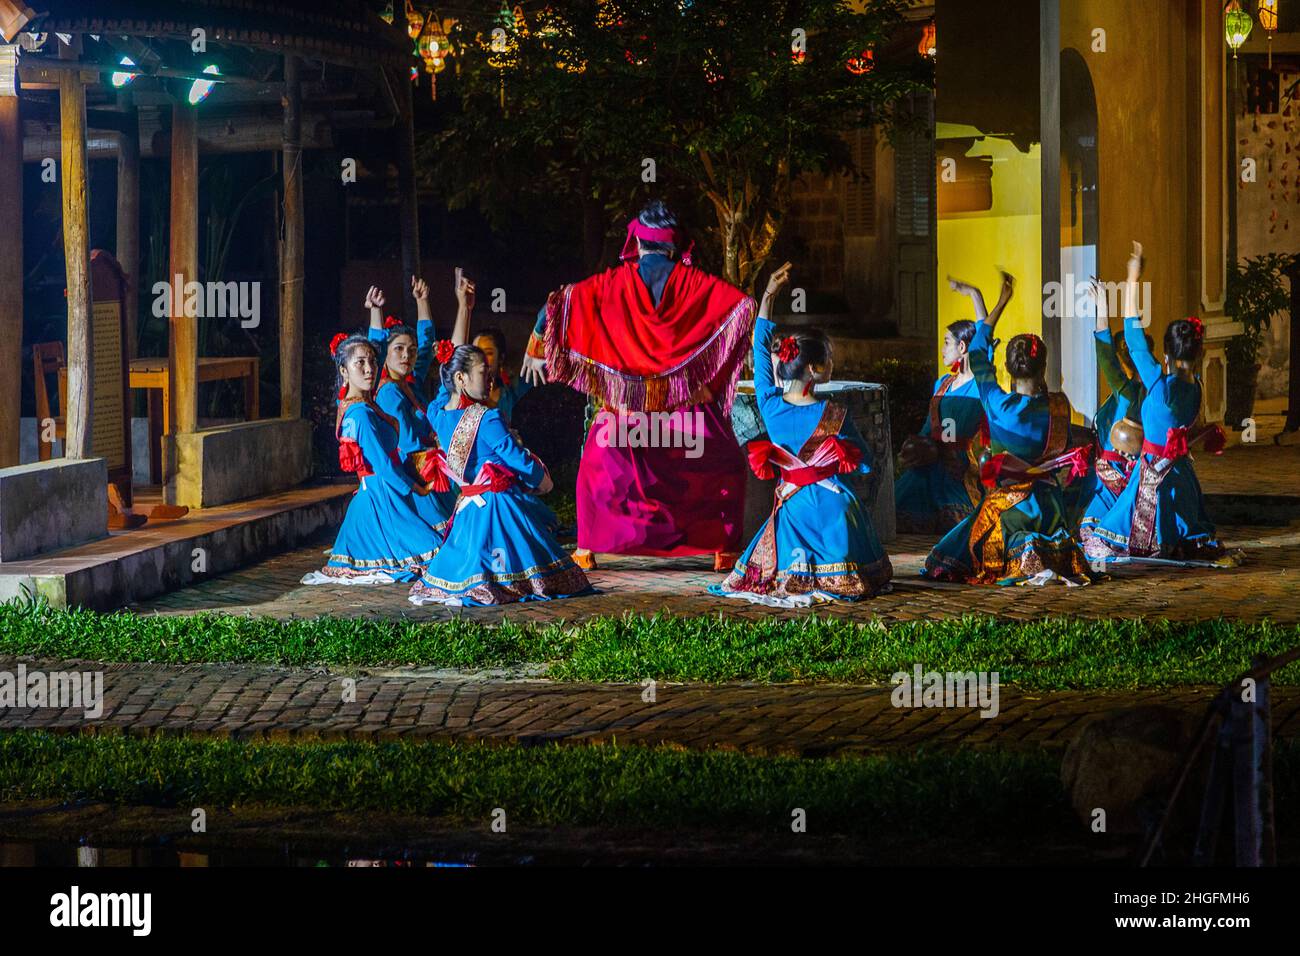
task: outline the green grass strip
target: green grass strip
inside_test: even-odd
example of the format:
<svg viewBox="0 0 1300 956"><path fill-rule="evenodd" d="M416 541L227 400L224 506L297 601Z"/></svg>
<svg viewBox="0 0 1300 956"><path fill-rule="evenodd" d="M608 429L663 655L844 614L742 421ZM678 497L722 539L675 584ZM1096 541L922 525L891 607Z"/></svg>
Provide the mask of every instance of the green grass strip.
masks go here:
<svg viewBox="0 0 1300 956"><path fill-rule="evenodd" d="M919 663L928 671L997 671L1002 681L1033 689L1141 689L1225 683L1241 674L1258 654L1274 655L1300 643L1300 626L1218 620L1173 622L1162 619L1101 621L1060 618L1023 622L978 616L942 621L921 620L888 625L809 616L755 621L725 617L628 616L590 620L579 624L483 623L462 618L441 622L387 621L329 617L290 620L206 613L185 617L52 609L42 601L0 604L0 654L129 662L242 662L297 666L351 666L414 665L463 669L546 664L548 678L570 681L808 682L881 683ZM1299 662L1275 674L1277 684L1300 684Z"/></svg>
<svg viewBox="0 0 1300 956"><path fill-rule="evenodd" d="M792 809L801 807L820 832L880 833L887 828L929 833L1028 833L1069 823L1071 818L1059 781L1058 758L1040 752L1016 753L990 751L841 758L820 760L607 745L526 747L424 742L379 743L248 743L196 738L63 735L37 731L0 732L0 800L93 800L119 804L191 807L288 806L326 810L408 813L485 826L494 808L505 808L509 822L533 826L594 825L666 827L699 826L789 831Z"/></svg>

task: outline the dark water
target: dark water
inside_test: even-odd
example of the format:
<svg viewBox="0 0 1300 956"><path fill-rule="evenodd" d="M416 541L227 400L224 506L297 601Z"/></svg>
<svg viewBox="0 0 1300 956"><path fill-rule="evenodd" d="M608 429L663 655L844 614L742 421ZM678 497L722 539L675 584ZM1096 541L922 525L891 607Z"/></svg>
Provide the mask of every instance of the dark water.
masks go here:
<svg viewBox="0 0 1300 956"><path fill-rule="evenodd" d="M250 866L295 867L467 867L475 865L474 859L436 859L423 852L391 851L385 854L307 853L287 847L280 851L241 849L225 849L200 852L163 847L129 847L93 846L46 842L2 842L0 846L0 867L148 867L152 868ZM530 857L512 861L517 865L527 865L533 862Z"/></svg>

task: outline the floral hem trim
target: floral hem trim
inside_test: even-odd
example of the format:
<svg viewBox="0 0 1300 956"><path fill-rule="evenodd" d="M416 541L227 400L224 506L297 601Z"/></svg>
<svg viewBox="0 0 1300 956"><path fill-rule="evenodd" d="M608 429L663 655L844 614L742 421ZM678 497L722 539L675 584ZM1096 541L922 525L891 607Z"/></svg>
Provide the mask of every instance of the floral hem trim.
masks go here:
<svg viewBox="0 0 1300 956"><path fill-rule="evenodd" d="M408 600L417 605L428 603L494 605L577 596L593 590L586 574L570 560L566 559L567 567L559 567L555 570L529 576L515 575L487 575L473 579L474 583L461 587L443 587L431 585L425 577L418 581L411 588Z"/></svg>
<svg viewBox="0 0 1300 956"><path fill-rule="evenodd" d="M783 569L777 571L775 582L768 588L755 588L752 582L746 583L746 565L740 561L714 592L723 596L757 595L779 601L790 597L806 595L823 595L827 599L855 601L876 596L887 588L893 576L892 565L887 555L868 565L850 562L813 566L812 571Z"/></svg>

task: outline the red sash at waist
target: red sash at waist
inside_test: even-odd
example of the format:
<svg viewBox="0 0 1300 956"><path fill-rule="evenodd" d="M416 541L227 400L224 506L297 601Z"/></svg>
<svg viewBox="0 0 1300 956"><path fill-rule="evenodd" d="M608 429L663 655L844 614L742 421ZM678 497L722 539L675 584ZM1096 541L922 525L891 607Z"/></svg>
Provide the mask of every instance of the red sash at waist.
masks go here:
<svg viewBox="0 0 1300 956"><path fill-rule="evenodd" d="M838 473L846 473L855 470L862 461L861 450L836 436L831 436L821 443L812 457L812 463L805 463L769 440L761 439L749 442L746 447L751 469L760 479L773 479L780 472L781 480L797 487L803 487L826 479Z"/></svg>
<svg viewBox="0 0 1300 956"><path fill-rule="evenodd" d="M463 497L467 498L484 493L495 493L507 490L517 482L517 476L510 470L493 462L488 462L480 467L475 484L462 486L461 491Z"/></svg>
<svg viewBox="0 0 1300 956"><path fill-rule="evenodd" d="M1214 455L1221 455L1227 439L1220 426L1213 424L1201 427L1189 438L1189 429L1185 427L1168 428L1165 445L1160 446L1144 439L1142 450L1143 454L1149 454L1159 459L1175 460L1189 455L1189 446L1202 441L1206 450Z"/></svg>

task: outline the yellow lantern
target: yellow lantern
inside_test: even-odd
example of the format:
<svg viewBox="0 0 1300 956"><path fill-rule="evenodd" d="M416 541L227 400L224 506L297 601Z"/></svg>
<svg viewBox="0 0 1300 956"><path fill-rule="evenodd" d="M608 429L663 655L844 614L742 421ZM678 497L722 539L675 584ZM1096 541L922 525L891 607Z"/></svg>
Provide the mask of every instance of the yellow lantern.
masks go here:
<svg viewBox="0 0 1300 956"><path fill-rule="evenodd" d="M1276 32L1278 24L1277 0L1259 0L1258 15L1261 27L1266 31L1268 47L1268 68L1271 69L1271 43L1274 32Z"/></svg>
<svg viewBox="0 0 1300 956"><path fill-rule="evenodd" d="M414 7L412 0L406 0L405 9L405 16L407 24L407 32L411 40L416 40L420 35L424 25L424 17Z"/></svg>

